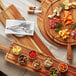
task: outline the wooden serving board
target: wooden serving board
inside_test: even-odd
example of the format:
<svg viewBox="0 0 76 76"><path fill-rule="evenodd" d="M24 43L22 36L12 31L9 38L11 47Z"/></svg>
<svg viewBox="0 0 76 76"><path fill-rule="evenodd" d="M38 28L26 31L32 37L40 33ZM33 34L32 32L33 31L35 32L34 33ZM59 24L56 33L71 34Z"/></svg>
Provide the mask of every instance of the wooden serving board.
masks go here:
<svg viewBox="0 0 76 76"><path fill-rule="evenodd" d="M45 51L44 53L46 54L52 55L54 57L52 54L49 50L47 50L47 47L46 46L44 46L44 44L41 40L37 35L36 32L34 32L34 36L25 36L25 37L21 37L21 38L17 37L15 35L9 35L13 38L19 43L23 44L25 46L31 49L38 50L42 52L41 50L39 50L41 48L43 51ZM7 19L24 19L23 16L19 12L14 5L9 6L8 8L5 8L5 6L2 4L2 2L0 2L1 3L1 7L4 10L0 13L0 21L4 24L4 26L6 26L6 21ZM43 45L41 46L41 45ZM44 47L44 48L43 47ZM47 50L47 51L46 50ZM48 52L47 52L48 51Z"/></svg>
<svg viewBox="0 0 76 76"><path fill-rule="evenodd" d="M40 14L38 14L38 16L37 16L38 25L41 32L43 35L51 43L57 46L61 46L62 47L62 46L64 47L64 46L67 46L67 59L72 59L72 50L71 50L71 46L76 46L76 40L73 40L71 39L72 42L69 43L68 42L64 42L59 40L60 40L55 38L55 36L52 36L53 34L51 35L49 31L49 26L48 26L49 25L49 21L50 19L48 17L49 14L51 14L52 11L51 10L52 10L52 8L54 9L58 5L58 3L62 2L62 1L64 1L64 0L60 0L58 1L58 0L51 1L51 0L46 0L41 3L42 11L44 12ZM75 1L75 0L72 0ZM75 14L75 13L72 13ZM71 2L71 0L70 1ZM51 33L53 32L53 31ZM54 5L54 6L53 6ZM75 11L74 11L75 12ZM54 34L55 34L55 33Z"/></svg>
<svg viewBox="0 0 76 76"><path fill-rule="evenodd" d="M49 76L49 69L47 69L43 66L44 58L48 57L47 56L47 55L42 54L38 52L37 51L38 56L37 56L36 60L40 60L40 61L42 64L42 68L39 70L38 71L34 70L32 64L34 62L29 59L29 55L28 54L30 50L31 50L33 49L29 49L25 47L20 45L21 44L13 43L12 43L10 47L10 49L5 57L5 61L6 60L13 63L26 69L27 68L29 68L29 70L33 70L31 71L36 72L42 75L43 74L45 74L45 76ZM18 64L18 56L14 55L12 51L12 50L14 46L20 46L22 50L21 49L21 54L19 55L23 55L22 54L27 56L28 59L27 64L23 65L22 66L19 62Z"/></svg>
<svg viewBox="0 0 76 76"><path fill-rule="evenodd" d="M14 64L22 67L29 70L37 73L43 76L49 76L49 69L51 68L48 68L48 69L44 67L44 65L41 66L43 67L41 69L37 71L33 69L32 63L29 58L27 59L29 59L26 65L22 65L19 63L18 62L18 56L14 55L12 51L12 48L17 45L18 47L19 45L22 49L21 55L22 54L23 54L27 56L28 58L28 54L29 50L33 50L31 49L29 49L22 45L17 43L13 42L10 47L10 48L5 57L5 60ZM76 68L71 66L68 64L69 68L68 66L68 71L67 72L62 74L63 73L59 73L59 75L57 76L75 76L76 74ZM42 63L43 64L44 60L45 58L49 56L50 58L51 56L52 55L48 56L50 55L45 55L39 52L36 53L38 53L37 60L40 60ZM58 70L58 65L61 63L65 63L61 61L54 58L52 58L54 63L52 67L56 67Z"/></svg>
<svg viewBox="0 0 76 76"><path fill-rule="evenodd" d="M43 2L42 0L40 7L41 7L43 12L42 13L37 15L37 20L39 28L43 36L51 43L58 46L64 47L64 46L60 44L55 42L54 40L50 38L46 32L44 26L45 28L44 24L45 26L44 22L45 24L44 18L45 20L45 16L47 12L47 9L48 11L52 3L58 1L56 0L53 1L49 0L44 0Z"/></svg>
<svg viewBox="0 0 76 76"><path fill-rule="evenodd" d="M56 37L58 33L53 30L55 29L51 29L49 23L50 25L50 20L52 20L48 18L48 15L51 14L52 14L52 13L55 8L61 6L58 4L63 3L64 0L61 0L59 1L54 4L50 6L49 10L48 10L46 15L45 18L45 26L44 24L45 28L44 26L46 32L51 39L52 39L57 43L64 45L68 45L69 42L71 45L76 45L76 40L74 38L73 40L71 36L69 36L71 37L66 40L61 39L63 38L58 38ZM70 10L70 11L72 15L74 23L75 22L76 22L74 17L76 17L76 14L75 16L76 9L71 10L73 9ZM63 18L64 18L64 11L62 11L60 17ZM67 30L69 26L70 27L69 25L64 26L66 27L62 27L62 29L67 28ZM74 0L68 0L71 2L76 1ZM71 31L71 30L70 29L70 31Z"/></svg>
<svg viewBox="0 0 76 76"><path fill-rule="evenodd" d="M58 63L64 63L62 61L55 59L55 57L51 54L53 53L50 53L48 49L40 39L37 35L35 32L33 37L26 36L21 38L20 38L13 35L10 36L13 37L20 46L29 48L30 49L35 50L39 52L49 56L53 59L54 59L55 63L54 65L56 66L60 64ZM0 14L0 20L4 25L4 27L6 23L6 19L24 19L19 12L15 7L16 6L12 5L7 8L4 7L2 3L1 2L1 7L3 10ZM66 76L75 76L76 75L75 71L76 73L76 67L74 67L70 65L69 66L69 70L65 75ZM7 55L11 53L9 52L8 52L5 58L6 60L7 61L8 61L15 64L18 65L20 65L18 63L16 64L16 62L11 59L11 60L7 58L8 56ZM10 49L2 45L0 45L0 49L2 49L7 51ZM29 67L26 67L26 69L33 71L33 69ZM43 73L38 72L40 73L40 74L45 76L45 74ZM64 74L62 74L63 76L64 76ZM22 67L21 64L20 66Z"/></svg>

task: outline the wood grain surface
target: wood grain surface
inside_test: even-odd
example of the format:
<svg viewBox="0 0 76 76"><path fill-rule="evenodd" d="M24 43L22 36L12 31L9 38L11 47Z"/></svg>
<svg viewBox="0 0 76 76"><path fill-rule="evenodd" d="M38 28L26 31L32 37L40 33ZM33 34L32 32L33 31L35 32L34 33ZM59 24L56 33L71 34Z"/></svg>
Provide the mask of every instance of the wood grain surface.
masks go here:
<svg viewBox="0 0 76 76"><path fill-rule="evenodd" d="M40 39L37 35L35 31L34 33L34 34L33 38L32 36L28 36L22 37L21 38L17 37L14 35L9 35L12 37L19 43L24 44L22 45L29 47L27 48L31 48L37 50L40 48L44 51L44 53L51 55L54 57L50 51L48 50L46 51L47 48ZM6 9L0 13L0 20L4 25L5 27L6 24L6 20L9 19L25 19L23 17L19 12L14 5L9 6L7 9ZM41 43L42 47L40 45ZM17 14L16 15L16 13L17 13ZM38 43L39 43L40 44L38 44ZM43 44L43 45L42 46L42 44ZM39 48L38 46L39 45ZM43 49L43 47L44 47L44 48ZM42 51L41 50L41 52L42 52ZM48 51L48 52L47 53L47 51Z"/></svg>
<svg viewBox="0 0 76 76"><path fill-rule="evenodd" d="M51 23L49 23L51 19L48 18L48 15L51 14L52 14L52 13L55 8L61 6L58 4L63 3L64 0L61 0L52 5L50 5L50 7L47 11L47 13L45 17L45 25L44 23L45 28L44 26L46 32L51 39L52 39L57 43L64 45L68 45L69 42L71 46L72 45L76 45L76 40L74 38L73 40L71 36L69 36L71 37L66 40L61 39L63 38L58 38L56 37L58 33L57 32L56 33L54 29L50 29L50 28L49 24ZM69 11L73 13L71 13L74 19L74 16L75 18L74 11L76 11L76 9L72 10ZM63 18L64 16L64 12L61 12L60 18ZM68 28L68 26L64 27L63 26L63 30L65 28ZM75 19L72 20L75 22ZM71 0L73 1L75 0ZM69 27L70 27L70 26L69 25Z"/></svg>
<svg viewBox="0 0 76 76"><path fill-rule="evenodd" d="M51 43L57 46L67 46L67 58L69 60L69 59L72 59L72 50L70 50L70 48L72 49L72 47L71 47L73 45L73 46L76 46L76 40L75 40L71 38L67 40L67 42L65 40L63 40L61 38L59 39L59 38L56 38L57 33L54 30L50 29L49 25L50 19L48 17L49 14L52 14L53 9L55 9L56 7L59 6L59 3L63 2L64 0L59 0L58 2L57 0L51 1L51 0L45 0L43 3L41 3L41 7L42 7L43 13L40 14L38 14L37 21L38 21L38 26L39 26L39 28L44 37ZM75 23L75 12L76 10L75 9L72 11L73 17ZM68 48L68 43L71 45L70 48ZM73 2L70 0L70 2ZM75 1L75 0L72 0ZM69 42L68 41L69 41ZM70 51L69 50L70 50ZM69 57L70 56L70 57Z"/></svg>
<svg viewBox="0 0 76 76"><path fill-rule="evenodd" d="M18 43L24 47L26 46L27 48L32 49L49 56L52 58L53 58L54 61L55 61L54 66L56 66L57 67L59 65L59 63L64 63L63 62L57 59L52 55L52 53L49 52L48 48L43 43L37 35L36 32L33 37L25 36L25 37L20 38L13 35L10 36L13 37L17 42ZM18 12L18 10L12 5L8 7L7 9L1 12L0 14L0 19L4 25L6 24L6 19L25 19L21 16L21 14ZM76 75L75 71L76 72L76 67L73 67L74 66L68 65L69 66L69 69L67 73L65 73L65 75L64 74L62 74L63 76L68 76L71 75L71 76L75 76ZM7 54L5 59L10 62L20 66L18 63L16 64L16 62L8 59L7 56L9 52ZM33 69L28 67L26 69L33 71ZM44 73L41 73L39 72L41 75L45 76L45 74ZM17 13L17 15L15 13ZM13 57L10 57L13 58ZM48 4L48 3L47 3ZM46 5L46 4L45 5ZM8 12L8 13L7 12ZM43 17L43 16L42 16ZM13 55L12 56L13 56Z"/></svg>
<svg viewBox="0 0 76 76"><path fill-rule="evenodd" d="M51 68L46 69L44 66L44 65L42 65L42 66L41 70L37 71L33 69L32 63L29 59L28 62L26 65L22 65L18 63L18 56L14 55L12 51L12 48L17 45L18 47L19 45L22 49L22 53L20 54L23 54L27 56L28 58L28 54L29 50L33 50L31 49L30 49L18 43L13 42L10 47L10 49L6 55L5 58L5 60L14 64L22 67L29 70L37 73L43 76L49 76L49 69ZM43 64L44 60L45 58L49 56L50 57L52 58L54 63L52 67L56 67L58 70L58 65L61 63L65 63L61 61L54 58L53 59L51 55L46 55L37 51L38 55L37 59L41 61L42 63ZM68 71L65 73L59 73L59 75L57 76L75 76L76 74L76 67L74 67L68 64Z"/></svg>
<svg viewBox="0 0 76 76"><path fill-rule="evenodd" d="M47 9L48 11L52 3L58 0L54 0L53 2L51 0L46 0L42 2L40 6L42 7L42 9L43 13L37 15L37 22L40 30L43 36L51 43L58 46L64 47L65 45L64 46L61 44L57 43L52 39L50 38L46 32L44 26L45 28L45 23L44 25L45 21L44 22L45 18L46 15L47 11Z"/></svg>

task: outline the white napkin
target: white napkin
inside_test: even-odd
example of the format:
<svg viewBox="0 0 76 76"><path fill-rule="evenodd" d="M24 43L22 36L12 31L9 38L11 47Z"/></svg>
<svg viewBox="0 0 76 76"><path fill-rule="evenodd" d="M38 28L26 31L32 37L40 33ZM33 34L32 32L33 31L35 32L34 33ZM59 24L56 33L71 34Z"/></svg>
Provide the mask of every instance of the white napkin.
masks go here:
<svg viewBox="0 0 76 76"><path fill-rule="evenodd" d="M34 33L34 22L30 21L22 20L6 20L6 24L5 33L8 34L16 34L29 35L33 35Z"/></svg>

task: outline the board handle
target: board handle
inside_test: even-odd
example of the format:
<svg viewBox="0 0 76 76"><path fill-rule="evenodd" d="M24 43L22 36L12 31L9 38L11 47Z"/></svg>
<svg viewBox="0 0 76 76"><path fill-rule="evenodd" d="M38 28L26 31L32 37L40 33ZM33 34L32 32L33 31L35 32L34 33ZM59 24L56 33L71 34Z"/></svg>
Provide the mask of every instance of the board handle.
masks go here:
<svg viewBox="0 0 76 76"><path fill-rule="evenodd" d="M3 11L4 10L6 9L2 1L0 0L0 7Z"/></svg>
<svg viewBox="0 0 76 76"><path fill-rule="evenodd" d="M4 50L2 51L8 52L9 50L10 49L5 46L1 44L0 45L0 50Z"/></svg>
<svg viewBox="0 0 76 76"><path fill-rule="evenodd" d="M72 48L70 44L68 44L67 49L67 58L68 60L72 60Z"/></svg>

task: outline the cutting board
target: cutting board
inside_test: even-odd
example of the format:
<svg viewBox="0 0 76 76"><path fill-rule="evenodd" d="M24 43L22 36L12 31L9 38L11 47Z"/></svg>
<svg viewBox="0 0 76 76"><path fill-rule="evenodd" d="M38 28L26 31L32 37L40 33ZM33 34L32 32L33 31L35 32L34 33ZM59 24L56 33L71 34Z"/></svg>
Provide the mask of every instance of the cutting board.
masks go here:
<svg viewBox="0 0 76 76"><path fill-rule="evenodd" d="M25 46L31 49L34 49L34 50L39 50L39 49L42 49L40 50L42 52L41 50L44 50L45 52L43 52L50 55L51 54L54 57L50 52L49 50L47 50L47 47L46 46L44 46L44 43L41 41L41 39L38 37L38 35L36 34L36 32L34 32L34 36L25 36L25 37L22 37L20 38L15 36L15 35L9 35L12 37L19 43L23 44ZM0 13L0 20L4 24L4 27L6 25L6 19L24 19L23 16L19 12L17 9L14 5L9 6L8 8L5 8L4 5L2 5L2 2L1 5L2 7L1 7L4 10ZM41 46L42 45L42 46ZM44 48L43 47L44 47ZM46 51L47 50L47 51ZM47 51L48 51L48 52Z"/></svg>
<svg viewBox="0 0 76 76"><path fill-rule="evenodd" d="M55 58L52 54L44 44L41 40L36 33L37 32L35 32L33 37L27 36L20 38L13 35L10 36L16 40L16 44L17 42L19 46L20 45L22 47L26 47L32 50L35 50L45 55L46 57L46 55L51 57L55 62L54 65L56 66L60 64L58 63L65 63ZM19 12L14 5L12 5L7 8L4 7L2 3L1 4L2 7L0 7L4 10L0 13L0 20L4 25L4 27L6 23L6 19L25 19L23 17ZM12 58L11 56L12 59L10 59L8 58L8 54L10 54L10 51L9 51L11 47L10 45L10 48L8 48L2 45L0 45L0 49L6 50L7 51L6 58L5 56L6 61L8 61L15 64L20 66L19 64L16 64L16 62L12 60L13 59L13 56ZM75 76L76 75L75 71L76 73L76 67L74 67L68 64L69 68L68 72L66 73L64 74L66 75L62 74L64 76ZM25 68L34 72L36 71L33 71L33 69L29 67L26 68L27 67L23 67ZM38 72L40 73L38 74L42 74L40 75L45 76L45 74L43 73Z"/></svg>
<svg viewBox="0 0 76 76"><path fill-rule="evenodd" d="M4 49L7 51L6 57L5 55L5 60L12 63L16 65L24 68L37 73L43 76L49 76L49 70L50 68L45 68L44 65L41 66L43 67L39 70L38 71L34 70L32 64L32 60L31 62L28 56L28 54L29 50L33 50L31 49L30 49L25 46L23 46L23 45L16 42L13 42L8 49L9 50ZM12 51L12 50L14 46L19 46L23 49L22 50L21 54L23 54L27 56L28 57L28 61L26 65L22 65L19 63L18 62L18 56L14 55ZM53 66L51 68L54 67L56 67L58 70L58 65L61 63L65 63L57 59L51 57L51 55L46 55L42 53L41 54L38 50L37 52L37 56L38 55L36 59L37 60L41 60L39 61L43 64L44 62L44 59L49 56L50 57L53 59ZM74 67L68 64L68 71L65 73L59 73L59 75L57 76L75 76L76 74L76 67Z"/></svg>
<svg viewBox="0 0 76 76"><path fill-rule="evenodd" d="M42 34L46 39L47 40L51 43L57 46L59 46L64 47L64 46L57 43L52 39L50 39L50 38L47 34L44 27L44 21L45 15L47 12L47 11L52 3L51 0L44 0L46 1L42 1L40 5L40 7L41 7L43 12L42 13L37 15L37 20L38 26ZM57 0L53 0L55 1Z"/></svg>
<svg viewBox="0 0 76 76"><path fill-rule="evenodd" d="M38 16L37 16L38 25L41 32L46 39L47 40L51 43L57 46L64 47L67 46L67 59L72 59L72 50L71 50L72 49L71 46L76 46L76 40L73 40L71 39L72 42L68 43L68 42L63 42L63 41L58 40L55 38L55 36L52 36L52 35L55 35L51 32L51 34L50 34L48 25L49 25L49 19L48 19L48 16L51 13L52 7L54 9L54 7L56 7L58 3L59 4L61 2L65 0L54 0L54 1L51 1L51 0L46 0L43 3L41 3L42 11L44 12L40 14L38 14ZM70 0L70 3L72 0ZM73 0L74 2L75 0ZM73 14L75 14L74 12ZM59 1L57 2L57 1ZM53 5L55 5L53 6ZM75 12L75 11L74 11ZM52 35L51 35L52 34ZM70 40L69 41L70 41Z"/></svg>

